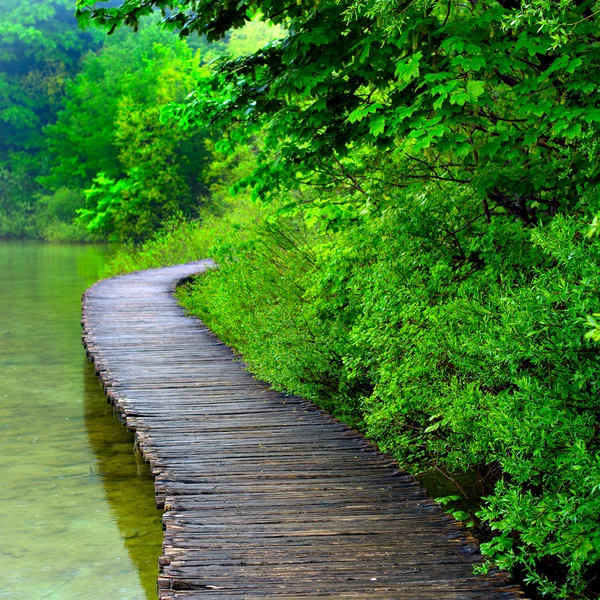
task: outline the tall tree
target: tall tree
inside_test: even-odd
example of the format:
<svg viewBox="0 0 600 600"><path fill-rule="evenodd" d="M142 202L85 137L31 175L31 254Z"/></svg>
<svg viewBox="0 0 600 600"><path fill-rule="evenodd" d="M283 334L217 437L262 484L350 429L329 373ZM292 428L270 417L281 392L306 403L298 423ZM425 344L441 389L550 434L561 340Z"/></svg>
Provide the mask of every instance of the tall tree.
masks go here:
<svg viewBox="0 0 600 600"><path fill-rule="evenodd" d="M22 0L6 0L0 7L0 112L0 156L6 162L14 153L23 152L33 155L43 146L43 127L55 118L67 80L75 74L81 56L89 50L98 46L104 36L98 31L84 32L78 29L70 0L33 0L25 4Z"/></svg>
<svg viewBox="0 0 600 600"><path fill-rule="evenodd" d="M104 37L99 31L82 32L78 27L71 0L6 0L0 4L0 172L3 183L0 195L0 236L7 234L19 235L31 233L28 219L34 209L34 195L39 189L35 179L45 171L43 128L56 118L66 83L77 71L81 56L91 49L98 47Z"/></svg>

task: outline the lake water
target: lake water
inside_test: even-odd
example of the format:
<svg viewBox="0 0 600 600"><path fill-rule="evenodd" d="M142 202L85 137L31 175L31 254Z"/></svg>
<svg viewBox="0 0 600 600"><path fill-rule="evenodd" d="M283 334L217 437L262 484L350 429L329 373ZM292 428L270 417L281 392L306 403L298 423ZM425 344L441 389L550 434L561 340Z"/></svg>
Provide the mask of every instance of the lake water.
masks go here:
<svg viewBox="0 0 600 600"><path fill-rule="evenodd" d="M3 566L0 576L0 600L156 600L157 563L162 539L161 514L155 507L152 477L142 459L133 452L133 436L118 421L106 400L81 345L80 310L81 293L94 282L110 251L107 246L0 242L0 558Z"/></svg>

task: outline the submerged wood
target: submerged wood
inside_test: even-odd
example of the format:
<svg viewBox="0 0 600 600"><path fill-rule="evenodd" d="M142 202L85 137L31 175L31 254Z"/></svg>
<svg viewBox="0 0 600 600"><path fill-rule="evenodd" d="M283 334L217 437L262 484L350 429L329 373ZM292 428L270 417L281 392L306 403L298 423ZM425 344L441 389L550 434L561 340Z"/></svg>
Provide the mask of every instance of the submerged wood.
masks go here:
<svg viewBox="0 0 600 600"><path fill-rule="evenodd" d="M482 560L476 542L430 500L419 485L365 439L302 398L286 396L253 379L229 349L196 319L186 316L172 294L179 281L211 267L210 260L141 272L101 281L87 291L83 299L83 340L108 396L129 428L136 431L136 442L154 472L157 505L164 510L164 540L158 582L160 600L231 600L272 597L284 600L312 598L426 600L523 599L519 586L511 585L505 573L473 575L473 565Z"/></svg>

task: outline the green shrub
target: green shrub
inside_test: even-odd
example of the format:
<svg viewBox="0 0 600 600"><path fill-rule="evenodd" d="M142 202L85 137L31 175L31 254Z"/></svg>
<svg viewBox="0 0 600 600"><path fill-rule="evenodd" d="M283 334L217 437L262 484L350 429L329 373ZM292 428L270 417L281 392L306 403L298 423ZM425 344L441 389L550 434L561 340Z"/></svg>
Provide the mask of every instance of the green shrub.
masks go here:
<svg viewBox="0 0 600 600"><path fill-rule="evenodd" d="M168 222L149 240L138 246L128 245L114 254L102 272L104 278L142 269L155 268L176 264L196 261L211 256L210 249L216 236L250 226L260 215L260 206L254 204L246 197L241 197L238 201L230 205L230 211L222 215L215 215L205 211L199 221L187 221L179 217Z"/></svg>
<svg viewBox="0 0 600 600"><path fill-rule="evenodd" d="M220 269L206 274L179 294L185 306L242 355L253 372L276 388L308 397L363 432L412 471L477 472L483 477L484 493L478 515L470 515L488 541L481 546L491 563L518 573L550 599L594 598L593 576L600 557L600 449L598 441L598 346L586 336L589 315L600 313L600 238L585 236L595 206L587 206L574 216L559 216L532 229L512 219L473 220L474 200L462 197L458 212L456 195L442 195L432 188L405 193L396 207L356 215L336 232L318 226L317 219L253 204L245 197L225 216L206 215L203 222L169 227L135 254L119 253L111 268L111 273L208 257L215 259Z"/></svg>
<svg viewBox="0 0 600 600"><path fill-rule="evenodd" d="M183 299L185 306L242 354L252 370L278 388L309 397L349 423L362 427L368 436L416 473L435 466L447 472L476 470L487 477L487 493L478 517L496 536L481 548L495 564L521 573L543 593L555 598L588 598L592 569L600 557L600 466L598 462L598 348L586 338L586 315L600 311L598 263L600 252L598 241L585 238L586 219L557 217L548 225L527 231L518 222L497 223L457 239L423 235L424 218L413 199L410 210L391 209L337 235L306 230L301 220L271 217L252 230L238 231L235 237L217 238L211 252L221 268L200 278ZM432 214L426 201L420 210Z"/></svg>
<svg viewBox="0 0 600 600"><path fill-rule="evenodd" d="M77 216L77 210L84 204L85 198L82 192L65 187L61 187L52 193L47 195L42 195L37 198L36 209L41 213L45 213L50 217L66 223L72 222Z"/></svg>
<svg viewBox="0 0 600 600"><path fill-rule="evenodd" d="M74 243L84 243L99 242L102 240L95 236L81 224L76 222L71 222L53 221L45 226L41 231L36 234L43 240L51 242Z"/></svg>
<svg viewBox="0 0 600 600"><path fill-rule="evenodd" d="M182 294L182 301L189 311L200 316L215 333L243 354L245 360L259 377L271 383L274 387L318 401L322 406L354 423L360 419L360 413L346 401L340 376L342 368L342 351L347 339L331 330L331 323L315 320L311 314L312 306L305 298L304 278L314 272L316 258L313 245L318 237L293 219L266 219L251 229L242 229L216 237L210 256L219 264L218 273L208 273L193 286L191 294Z"/></svg>

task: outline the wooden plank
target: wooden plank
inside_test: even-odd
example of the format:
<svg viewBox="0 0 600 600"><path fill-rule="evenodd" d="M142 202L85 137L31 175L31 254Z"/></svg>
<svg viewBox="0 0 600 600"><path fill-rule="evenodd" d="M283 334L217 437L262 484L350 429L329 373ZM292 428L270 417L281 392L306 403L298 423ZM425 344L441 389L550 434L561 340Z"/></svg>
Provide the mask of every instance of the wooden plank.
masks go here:
<svg viewBox="0 0 600 600"><path fill-rule="evenodd" d="M163 520L165 531L158 586L160 600L229 600L275 597L279 600L305 600L309 598L428 600L511 600L525 597L505 573L493 572L486 576L473 575L473 565L481 561L476 542L434 504L417 483L358 434L300 397L287 397L254 380L242 364L199 320L187 317L172 295L178 281L211 267L210 260L191 264L140 272L99 282L83 295L83 341L108 397L127 425L136 431L136 442L154 472L157 506L165 508Z"/></svg>

